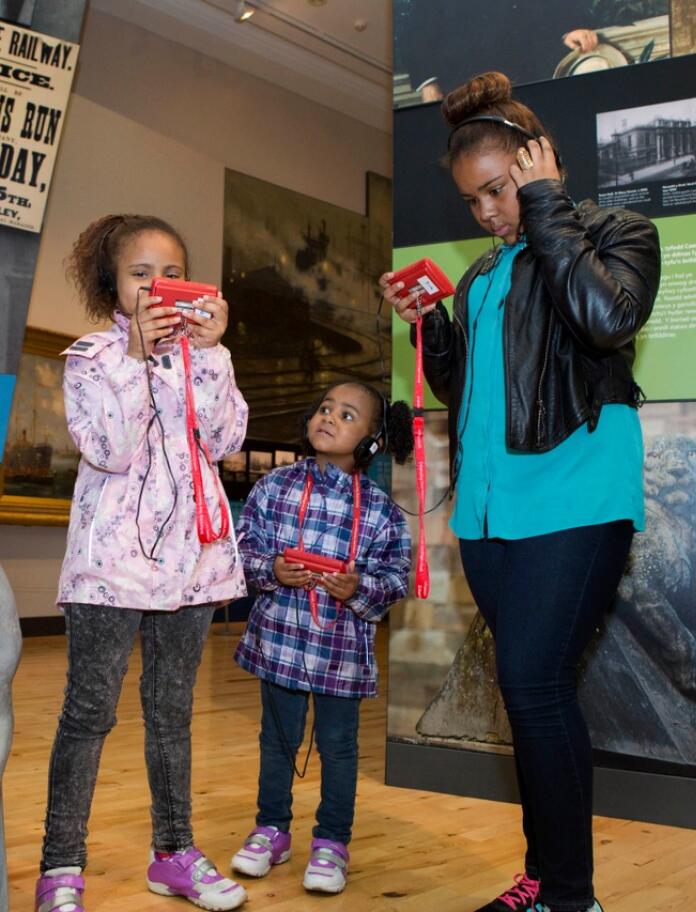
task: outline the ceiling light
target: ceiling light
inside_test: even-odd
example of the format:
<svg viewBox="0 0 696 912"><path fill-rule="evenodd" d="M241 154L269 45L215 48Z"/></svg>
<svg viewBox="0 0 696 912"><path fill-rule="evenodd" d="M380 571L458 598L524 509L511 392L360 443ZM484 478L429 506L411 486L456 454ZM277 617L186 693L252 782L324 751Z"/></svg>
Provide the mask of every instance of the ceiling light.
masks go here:
<svg viewBox="0 0 696 912"><path fill-rule="evenodd" d="M250 19L254 15L255 9L249 6L246 0L236 0L233 4L233 16L236 22L244 22Z"/></svg>

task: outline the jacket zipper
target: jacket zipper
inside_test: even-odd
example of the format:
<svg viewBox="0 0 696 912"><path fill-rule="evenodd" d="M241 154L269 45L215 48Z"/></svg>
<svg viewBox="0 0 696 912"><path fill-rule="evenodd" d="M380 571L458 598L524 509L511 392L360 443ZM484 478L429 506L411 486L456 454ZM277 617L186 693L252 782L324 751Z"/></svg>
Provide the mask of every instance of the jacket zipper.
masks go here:
<svg viewBox="0 0 696 912"><path fill-rule="evenodd" d="M549 320L545 346L544 359L537 389L537 432L536 441L537 447L541 447L542 437L545 429L545 425L544 421L546 412L542 395L542 386L548 364L552 324L551 314Z"/></svg>

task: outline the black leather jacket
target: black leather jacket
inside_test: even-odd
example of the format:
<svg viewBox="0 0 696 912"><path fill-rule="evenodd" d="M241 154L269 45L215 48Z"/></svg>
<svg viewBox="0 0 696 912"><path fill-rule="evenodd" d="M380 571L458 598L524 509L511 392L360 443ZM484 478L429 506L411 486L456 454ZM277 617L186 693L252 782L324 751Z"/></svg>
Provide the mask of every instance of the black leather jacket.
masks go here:
<svg viewBox="0 0 696 912"><path fill-rule="evenodd" d="M575 207L560 182L544 179L523 186L518 193L528 245L514 259L510 291L505 300L503 337L506 398L506 443L510 449L528 454L553 449L586 421L591 432L596 426L603 403L625 403L637 407L641 392L633 380L634 337L649 318L660 280L660 247L656 229L648 219L629 210L602 208L587 200ZM449 409L450 461L455 476L458 441L457 422L462 398L469 345L467 311L468 291L475 277L493 267L493 252L478 259L461 278L455 295L453 321L441 303L423 321L424 372L433 392Z"/></svg>

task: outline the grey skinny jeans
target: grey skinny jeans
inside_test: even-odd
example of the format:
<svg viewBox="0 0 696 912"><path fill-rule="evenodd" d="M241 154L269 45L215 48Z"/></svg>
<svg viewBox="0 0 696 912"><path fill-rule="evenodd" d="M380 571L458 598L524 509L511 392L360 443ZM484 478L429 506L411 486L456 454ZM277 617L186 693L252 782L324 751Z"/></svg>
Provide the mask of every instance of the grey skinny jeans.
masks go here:
<svg viewBox="0 0 696 912"><path fill-rule="evenodd" d="M151 812L154 849L167 852L187 848L194 842L191 827L191 742L190 733L194 683L214 609L213 605L186 607L174 612L150 612L103 606L72 604L65 607L68 658L67 687L49 767L48 796L41 871L64 866L85 867L87 826L104 739L116 723L116 708L136 635L140 632L143 671L139 685L145 726L145 756L152 803Z"/></svg>

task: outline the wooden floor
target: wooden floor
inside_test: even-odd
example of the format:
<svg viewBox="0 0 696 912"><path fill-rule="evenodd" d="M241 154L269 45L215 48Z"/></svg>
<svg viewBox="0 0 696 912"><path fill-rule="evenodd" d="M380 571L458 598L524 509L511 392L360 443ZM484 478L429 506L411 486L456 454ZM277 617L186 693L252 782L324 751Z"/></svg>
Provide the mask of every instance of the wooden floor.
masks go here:
<svg viewBox="0 0 696 912"><path fill-rule="evenodd" d="M298 912L321 909L339 912L470 912L508 886L521 865L522 843L519 834L519 810L516 806L384 787L385 696L363 704L358 805L349 886L342 895L332 898L305 894L301 882L317 799L318 761L314 756L308 777L295 788L294 858L262 880L249 883L249 911ZM232 625L233 636L211 635L199 675L194 726L194 825L197 843L226 872L229 859L253 824L257 771L258 686L255 680L238 669L231 660L241 627ZM144 880L149 841L148 799L142 756L142 732L137 687L140 660L134 655L119 708L119 724L107 740L91 818L86 899L89 912L139 912L193 908L183 900L158 897L148 892ZM13 749L3 784L5 808L11 912L30 912L42 833L47 765L64 683L65 643L62 637L28 638L14 687L16 725ZM607 912L682 912L696 905L696 832L601 818L596 820L597 890ZM384 668L385 638L382 633L380 651Z"/></svg>

